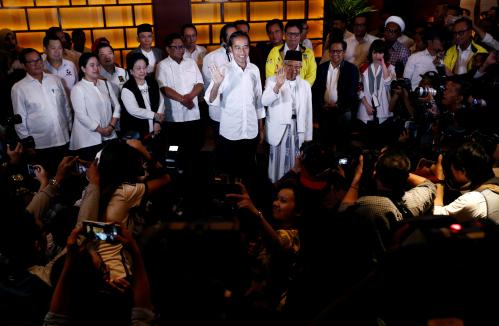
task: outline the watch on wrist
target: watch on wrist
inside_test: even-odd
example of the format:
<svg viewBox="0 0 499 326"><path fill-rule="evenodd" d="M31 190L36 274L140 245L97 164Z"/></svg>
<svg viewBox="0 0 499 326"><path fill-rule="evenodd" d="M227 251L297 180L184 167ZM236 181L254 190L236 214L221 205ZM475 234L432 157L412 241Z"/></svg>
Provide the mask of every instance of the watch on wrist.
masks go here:
<svg viewBox="0 0 499 326"><path fill-rule="evenodd" d="M55 186L59 185L59 184L55 178L51 178L49 181L49 185L53 185Z"/></svg>

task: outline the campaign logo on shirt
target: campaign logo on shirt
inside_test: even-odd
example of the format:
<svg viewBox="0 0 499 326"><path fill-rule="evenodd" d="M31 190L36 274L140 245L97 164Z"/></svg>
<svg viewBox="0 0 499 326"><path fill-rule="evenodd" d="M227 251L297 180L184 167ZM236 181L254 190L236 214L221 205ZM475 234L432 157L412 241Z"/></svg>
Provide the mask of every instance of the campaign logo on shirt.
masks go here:
<svg viewBox="0 0 499 326"><path fill-rule="evenodd" d="M124 76L118 76L119 81L120 83L124 83L125 81L123 77Z"/></svg>
<svg viewBox="0 0 499 326"><path fill-rule="evenodd" d="M66 69L66 76L72 76L72 71L70 69Z"/></svg>

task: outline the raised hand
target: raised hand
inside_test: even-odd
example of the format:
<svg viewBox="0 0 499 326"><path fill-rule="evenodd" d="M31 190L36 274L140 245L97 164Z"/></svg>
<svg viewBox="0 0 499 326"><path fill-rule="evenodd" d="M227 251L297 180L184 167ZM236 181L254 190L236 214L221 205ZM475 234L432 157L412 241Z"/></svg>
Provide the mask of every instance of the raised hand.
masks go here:
<svg viewBox="0 0 499 326"><path fill-rule="evenodd" d="M212 80L213 80L215 84L221 84L224 78L224 76L220 70L217 65L213 65L209 67L210 73L211 71Z"/></svg>

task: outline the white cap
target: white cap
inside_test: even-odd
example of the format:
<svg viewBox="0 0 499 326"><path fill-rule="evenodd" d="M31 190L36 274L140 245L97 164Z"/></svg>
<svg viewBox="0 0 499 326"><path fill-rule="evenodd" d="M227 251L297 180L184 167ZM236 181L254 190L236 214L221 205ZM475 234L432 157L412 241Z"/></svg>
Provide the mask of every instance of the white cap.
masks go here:
<svg viewBox="0 0 499 326"><path fill-rule="evenodd" d="M405 28L405 24L402 18L398 16L391 16L386 20L385 24L385 28L387 24L391 22L396 24L400 26L401 32L404 32Z"/></svg>

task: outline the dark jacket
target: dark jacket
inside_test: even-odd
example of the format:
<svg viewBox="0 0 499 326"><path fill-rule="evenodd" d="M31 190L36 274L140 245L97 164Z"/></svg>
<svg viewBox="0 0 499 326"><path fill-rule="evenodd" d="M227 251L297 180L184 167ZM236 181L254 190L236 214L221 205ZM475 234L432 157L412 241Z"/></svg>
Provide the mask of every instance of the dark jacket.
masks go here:
<svg viewBox="0 0 499 326"><path fill-rule="evenodd" d="M351 111L353 116L355 116L359 103L358 93L359 79L359 72L357 67L353 64L344 60L340 65L340 70L337 88L338 94L338 102L337 100L338 109L344 112ZM317 71L317 77L312 89L314 115L315 119L324 105L324 96L326 89L327 79L330 61L328 61L319 65Z"/></svg>

